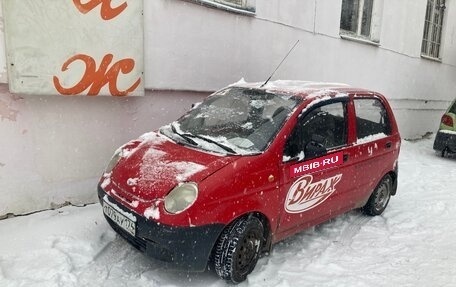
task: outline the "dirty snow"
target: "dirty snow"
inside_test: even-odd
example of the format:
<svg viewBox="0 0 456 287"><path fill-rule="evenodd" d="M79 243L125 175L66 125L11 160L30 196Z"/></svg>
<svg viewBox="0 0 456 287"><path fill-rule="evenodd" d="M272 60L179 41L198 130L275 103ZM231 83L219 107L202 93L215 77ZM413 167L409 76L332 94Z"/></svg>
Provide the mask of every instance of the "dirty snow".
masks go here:
<svg viewBox="0 0 456 287"><path fill-rule="evenodd" d="M399 163L400 181L397 196L393 197L385 213L378 217L368 217L354 211L292 237L276 245L270 255L261 259L254 271L241 286L399 286L456 286L456 194L455 190L456 158L439 158L432 149L432 138L414 143L404 141ZM211 272L199 273L190 273L165 270L159 261L147 259L114 233L103 218L101 206L97 204L82 208L71 207L0 221L0 287L32 286L205 286L209 287L228 286Z"/></svg>

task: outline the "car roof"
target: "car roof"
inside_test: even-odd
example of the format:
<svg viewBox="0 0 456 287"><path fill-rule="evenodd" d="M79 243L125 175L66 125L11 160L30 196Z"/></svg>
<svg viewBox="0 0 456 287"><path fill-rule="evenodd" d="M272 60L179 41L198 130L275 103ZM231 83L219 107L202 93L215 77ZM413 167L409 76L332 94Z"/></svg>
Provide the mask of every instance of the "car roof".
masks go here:
<svg viewBox="0 0 456 287"><path fill-rule="evenodd" d="M283 93L301 97L304 98L319 98L330 95L335 95L359 93L372 95L373 94L378 94L369 90L359 88L355 88L349 85L341 83L315 82L310 81L288 80L278 80L269 82L262 87L263 83L257 82L249 83L242 80L230 86L240 87L263 90L270 92Z"/></svg>

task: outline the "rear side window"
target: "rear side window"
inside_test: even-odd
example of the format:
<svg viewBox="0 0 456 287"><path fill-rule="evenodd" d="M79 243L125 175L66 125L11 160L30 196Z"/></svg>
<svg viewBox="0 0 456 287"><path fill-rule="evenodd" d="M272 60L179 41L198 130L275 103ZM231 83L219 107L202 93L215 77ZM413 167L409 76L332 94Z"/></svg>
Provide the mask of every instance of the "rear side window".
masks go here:
<svg viewBox="0 0 456 287"><path fill-rule="evenodd" d="M357 138L362 139L373 135L382 134L389 135L391 132L391 128L386 109L380 100L372 98L373 99L355 99L354 101L356 113L356 118Z"/></svg>

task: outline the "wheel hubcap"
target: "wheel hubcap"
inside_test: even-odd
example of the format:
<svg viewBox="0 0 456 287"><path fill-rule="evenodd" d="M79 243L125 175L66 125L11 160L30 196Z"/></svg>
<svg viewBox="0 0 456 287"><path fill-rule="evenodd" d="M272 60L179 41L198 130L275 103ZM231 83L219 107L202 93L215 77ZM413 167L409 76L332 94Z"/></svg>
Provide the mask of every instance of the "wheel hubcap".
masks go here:
<svg viewBox="0 0 456 287"><path fill-rule="evenodd" d="M260 240L257 234L251 231L243 240L239 248L239 252L237 258L237 264L242 273L248 272L250 268L258 253L260 246Z"/></svg>
<svg viewBox="0 0 456 287"><path fill-rule="evenodd" d="M377 210L381 210L385 208L389 200L390 194L389 182L384 182L379 188L376 196L375 203L375 209Z"/></svg>

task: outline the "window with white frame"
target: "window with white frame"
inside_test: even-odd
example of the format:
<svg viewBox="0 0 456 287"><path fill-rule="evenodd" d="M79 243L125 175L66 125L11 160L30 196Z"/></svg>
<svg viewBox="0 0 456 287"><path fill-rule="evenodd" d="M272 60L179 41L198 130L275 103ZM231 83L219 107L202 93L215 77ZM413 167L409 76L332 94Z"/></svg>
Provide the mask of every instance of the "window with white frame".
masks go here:
<svg viewBox="0 0 456 287"><path fill-rule="evenodd" d="M379 36L381 15L383 4L383 0L343 0L342 5L340 25L340 32L341 36L347 36L379 43Z"/></svg>
<svg viewBox="0 0 456 287"><path fill-rule="evenodd" d="M438 59L440 58L441 37L442 35L443 21L445 6L445 0L427 0L427 6L425 20L421 52L422 56Z"/></svg>

